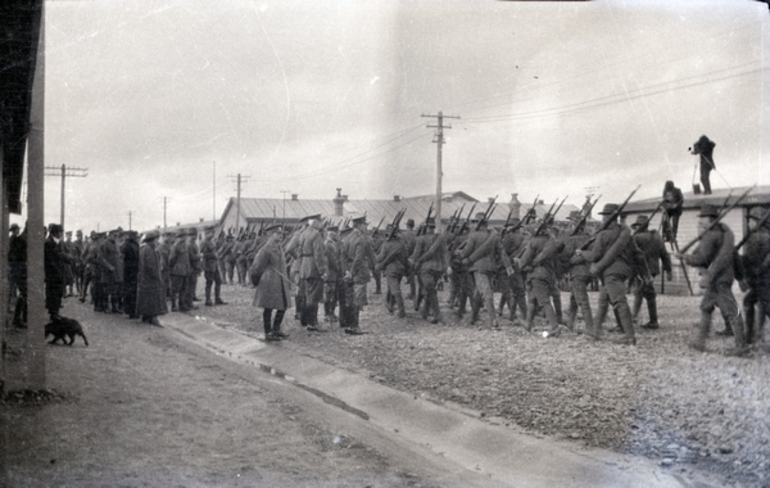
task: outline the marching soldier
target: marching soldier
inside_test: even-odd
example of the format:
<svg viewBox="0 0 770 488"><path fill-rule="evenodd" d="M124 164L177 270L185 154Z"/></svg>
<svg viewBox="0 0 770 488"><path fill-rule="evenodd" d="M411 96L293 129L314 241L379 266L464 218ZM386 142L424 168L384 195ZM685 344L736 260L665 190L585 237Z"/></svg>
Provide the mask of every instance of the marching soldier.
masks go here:
<svg viewBox="0 0 770 488"><path fill-rule="evenodd" d="M350 238L346 243L345 252L348 263L344 279L346 283L347 291L346 302L350 305L351 317L351 323L344 329L347 334L358 335L365 333L360 329L360 311L368 304L367 293L367 285L371 278L369 270L369 263L372 258L372 254L366 229L367 224L366 217L362 216L351 220L354 228Z"/></svg>
<svg viewBox="0 0 770 488"><path fill-rule="evenodd" d="M468 271L472 274L476 290L472 303L472 313L471 324L476 324L482 302L490 318L490 324L492 328L499 328L494 301L494 291L492 287L493 276L497 273L498 263L502 262L507 271L507 275L513 275L513 270L510 260L503 250L499 235L496 231L488 228L488 224L485 218L486 214L482 212L477 215L473 222L477 224L477 229L471 232L460 254L462 264L468 267Z"/></svg>
<svg viewBox="0 0 770 488"><path fill-rule="evenodd" d="M760 207L753 207L749 213L749 229L751 233L745 243L744 253L738 258L739 268L741 275L741 290L746 292L743 303L746 320L746 344L753 344L761 341L765 317L770 316L770 222L767 217L768 209ZM758 306L758 313L754 310Z"/></svg>
<svg viewBox="0 0 770 488"><path fill-rule="evenodd" d="M699 214L699 228L705 230L711 227L701 238L699 245L692 254L675 253L675 257L692 266L701 268L699 286L705 290L700 304L701 320L695 339L689 344L691 348L701 352L706 350L706 340L709 335L714 308L718 307L731 326L735 339L735 348L727 352L728 355L743 356L748 352L742 317L731 288L734 280L734 270L735 254L734 235L727 225L721 222L713 225L719 215L718 208L709 204L703 204Z"/></svg>
<svg viewBox="0 0 770 488"><path fill-rule="evenodd" d="M469 270L469 266L464 264L461 255L461 251L464 247L469 237L469 229L463 224L458 233L449 245L450 265L452 272L450 276L452 288L455 292L454 307L456 305L455 314L460 320L464 316L468 302L473 300L473 296L475 288L475 284L473 280L473 276Z"/></svg>
<svg viewBox="0 0 770 488"><path fill-rule="evenodd" d="M516 308L520 312L522 319L526 320L527 315L526 292L524 275L519 267L516 264L515 260L521 256L526 248L526 242L524 234L522 232L519 218L514 217L510 221L504 228L504 234L502 238L502 242L503 250L508 257L514 268L514 273L509 276L507 273L503 274L499 268L498 275L500 280L502 296L499 307L499 316L502 316L505 304L507 303L509 308L509 318L512 322L516 322Z"/></svg>
<svg viewBox="0 0 770 488"><path fill-rule="evenodd" d="M407 248L408 256L411 256L414 250L416 243L416 232L414 228L415 224L414 219L408 219L406 223L406 230L401 234ZM407 271L407 280L410 290L407 298L416 301L416 291L417 285L416 280L413 275L413 270L409 269Z"/></svg>
<svg viewBox="0 0 770 488"><path fill-rule="evenodd" d="M642 263L643 269L637 271L633 286L634 300L632 312L632 319L636 324L643 298L647 303L649 321L641 327L648 329L655 329L659 328L654 280L656 276L660 274L660 262L662 262L667 281L672 281L672 267L669 254L666 250L662 237L654 230L648 228L648 218L644 215L640 215L631 227L634 231L633 238L644 259Z"/></svg>
<svg viewBox="0 0 770 488"><path fill-rule="evenodd" d="M631 312L626 296L626 282L631 277L634 262L632 246L632 238L630 229L617 221L620 207L616 204L607 203L599 214L603 216L603 229L596 234L596 238L587 251L577 250L577 256L582 256L586 263L590 263L589 272L593 277L601 277L602 283L600 293L604 295L607 301L612 307L624 333L624 337L613 342L626 345L635 345L636 343ZM606 308L600 305L599 311L595 325L595 329L588 334L597 339L601 337L601 328Z"/></svg>
<svg viewBox="0 0 770 488"><path fill-rule="evenodd" d="M417 238L415 248L410 258L410 263L412 267L419 276L425 300L421 314L424 320L431 314L431 323L437 323L442 320L437 291L438 284L445 272L450 273L448 250L444 239L439 235L435 233L435 217L429 217L425 223L425 233Z"/></svg>
<svg viewBox="0 0 770 488"><path fill-rule="evenodd" d="M556 259L558 255L559 246L547 222L543 222L539 229L534 229L525 251L517 265L527 274L527 283L529 294L528 298L526 330L531 331L534 324L535 315L541 310L543 311L552 335L556 336L559 332L559 323L551 301L551 292L554 285Z"/></svg>
<svg viewBox="0 0 770 488"><path fill-rule="evenodd" d="M578 309L581 311L587 333L592 334L594 330L593 316L587 292L592 278L589 272L589 267L585 260L575 254L589 239L580 212L575 211L570 214L569 219L572 223L571 234L564 241L560 256L560 260L568 262L568 272L570 283L570 299L567 326L570 330L575 330L574 326L577 316Z"/></svg>
<svg viewBox="0 0 770 488"><path fill-rule="evenodd" d="M392 224L388 224L385 233L387 240L382 243L379 253L377 253L375 271L379 273L383 273L386 279L388 290L386 300L387 311L392 315L394 311L394 304L397 309L399 318L406 318L405 308L400 285L402 279L406 274L408 266L408 257L406 245L399 235L399 228L394 229Z"/></svg>

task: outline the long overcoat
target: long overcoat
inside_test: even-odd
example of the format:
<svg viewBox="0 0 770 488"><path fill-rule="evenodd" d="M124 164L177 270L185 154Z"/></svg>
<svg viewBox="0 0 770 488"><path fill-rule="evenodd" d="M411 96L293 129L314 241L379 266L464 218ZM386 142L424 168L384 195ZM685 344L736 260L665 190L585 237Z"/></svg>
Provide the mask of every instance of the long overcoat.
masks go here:
<svg viewBox="0 0 770 488"><path fill-rule="evenodd" d="M268 241L257 253L251 266L249 273L252 283L258 281L252 305L257 307L281 310L285 310L291 307L290 285L286 268L286 258L282 247L276 242Z"/></svg>
<svg viewBox="0 0 770 488"><path fill-rule="evenodd" d="M167 313L165 290L166 287L161 276L161 256L152 246L145 244L140 247L139 258L139 266L137 286L137 293L136 314L142 316L155 316Z"/></svg>

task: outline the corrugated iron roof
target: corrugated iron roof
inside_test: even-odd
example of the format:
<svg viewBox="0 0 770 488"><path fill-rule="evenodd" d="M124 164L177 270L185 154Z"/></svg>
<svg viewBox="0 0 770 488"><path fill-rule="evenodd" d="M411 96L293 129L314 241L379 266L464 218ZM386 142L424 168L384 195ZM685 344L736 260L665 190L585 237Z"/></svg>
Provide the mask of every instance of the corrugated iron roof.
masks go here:
<svg viewBox="0 0 770 488"><path fill-rule="evenodd" d="M706 203L721 206L727 201L727 205L731 204L750 187L743 186L730 189L721 188L712 190L712 194L709 195L689 193L683 193L684 199L683 208L697 208ZM740 204L741 206L764 205L770 203L770 185L762 185L754 188ZM661 197L651 198L629 202L625 208L625 212L632 213L645 212L654 210L662 199L662 191Z"/></svg>

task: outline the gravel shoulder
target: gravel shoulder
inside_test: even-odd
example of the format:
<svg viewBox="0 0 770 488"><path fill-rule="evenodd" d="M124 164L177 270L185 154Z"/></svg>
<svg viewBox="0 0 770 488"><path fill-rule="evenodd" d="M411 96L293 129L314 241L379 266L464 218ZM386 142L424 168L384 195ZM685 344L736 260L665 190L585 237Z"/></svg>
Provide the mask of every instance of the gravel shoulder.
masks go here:
<svg viewBox="0 0 770 488"><path fill-rule="evenodd" d="M693 352L685 345L699 316L697 297L658 297L662 328L656 331L638 330L636 347L618 346L605 341L595 343L578 334L566 333L558 338L545 338L539 333L529 334L505 320L501 332L459 321L450 313L445 313L446 324L432 325L422 321L412 309L404 321L387 314L380 295L370 295L370 305L362 314L362 327L371 332L363 336L348 336L332 326L327 333L309 333L288 315L285 328L292 336L283 345L335 365L360 372L384 384L440 402L451 403L481 412L490 422L502 423L535 435L573 442L575 446L599 447L649 457L677 473L703 473L726 486L761 486L770 484L770 384L770 356L757 351L748 359L724 357L721 353L732 346L732 339L712 335L706 353ZM253 290L247 287L227 286L224 294L230 306L198 309L197 313L223 327L232 327L250 335L260 335L262 328L259 310L250 306ZM715 316L714 331L722 328L721 318ZM445 291L440 297L443 306L447 295Z"/></svg>

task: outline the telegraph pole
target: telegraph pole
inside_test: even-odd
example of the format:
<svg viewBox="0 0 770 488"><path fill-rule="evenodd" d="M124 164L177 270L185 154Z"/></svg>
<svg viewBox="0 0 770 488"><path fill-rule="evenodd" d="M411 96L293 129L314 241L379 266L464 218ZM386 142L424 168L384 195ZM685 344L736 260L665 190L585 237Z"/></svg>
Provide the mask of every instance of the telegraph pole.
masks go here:
<svg viewBox="0 0 770 488"><path fill-rule="evenodd" d="M61 192L60 215L60 225L65 226L65 183L66 177L86 177L88 169L86 168L77 168L67 167L63 164L60 168L52 166L45 166L45 176L61 176Z"/></svg>
<svg viewBox="0 0 770 488"><path fill-rule="evenodd" d="M437 129L433 142L437 144L437 180L436 184L435 209L436 229L439 234L442 231L441 220L442 181L443 174L442 169L442 147L445 143L443 129L452 129L451 125L444 125L444 118L460 119L460 116L445 116L440 110L437 115L426 114L422 114L421 117L437 118L437 125L427 125L428 128L433 128Z"/></svg>
<svg viewBox="0 0 770 488"><path fill-rule="evenodd" d="M237 188L236 211L235 236L236 240L239 236L240 224L240 210L241 190L242 182L251 177L248 175L242 175L239 173L236 175L237 179ZM231 174L230 177L234 177Z"/></svg>

